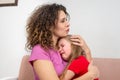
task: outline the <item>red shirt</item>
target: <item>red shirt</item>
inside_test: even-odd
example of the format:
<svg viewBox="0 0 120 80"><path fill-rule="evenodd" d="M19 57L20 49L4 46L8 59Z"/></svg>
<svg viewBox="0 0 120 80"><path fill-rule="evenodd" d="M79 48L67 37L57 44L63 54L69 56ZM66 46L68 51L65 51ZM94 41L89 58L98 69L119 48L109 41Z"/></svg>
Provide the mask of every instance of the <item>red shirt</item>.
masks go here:
<svg viewBox="0 0 120 80"><path fill-rule="evenodd" d="M78 58L73 60L69 66L68 69L74 72L76 77L80 76L86 73L87 71L88 73L88 67L89 63L87 59L83 56L79 56ZM95 79L93 80L99 80L97 79L99 78Z"/></svg>

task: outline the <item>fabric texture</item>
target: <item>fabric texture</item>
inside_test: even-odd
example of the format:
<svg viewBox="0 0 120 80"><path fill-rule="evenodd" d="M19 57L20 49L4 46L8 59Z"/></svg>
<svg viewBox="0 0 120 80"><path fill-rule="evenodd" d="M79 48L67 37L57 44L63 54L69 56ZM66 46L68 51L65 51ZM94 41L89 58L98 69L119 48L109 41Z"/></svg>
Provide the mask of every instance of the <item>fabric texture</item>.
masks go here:
<svg viewBox="0 0 120 80"><path fill-rule="evenodd" d="M73 60L69 66L68 69L69 70L73 71L75 73L75 77L76 77L80 76L84 74L88 71L88 67L89 63L87 59L83 56L79 56L79 57ZM93 80L99 80L97 79L99 78L95 79Z"/></svg>
<svg viewBox="0 0 120 80"><path fill-rule="evenodd" d="M37 45L33 47L29 60L29 61L31 64L32 66L32 62L35 60L48 60L52 62L54 66L56 72L58 76L62 73L67 63L64 61L62 59L59 53L58 52L58 51L53 50L55 49L49 49L49 51L44 50L40 45ZM39 80L36 74L35 73L36 79L37 80Z"/></svg>

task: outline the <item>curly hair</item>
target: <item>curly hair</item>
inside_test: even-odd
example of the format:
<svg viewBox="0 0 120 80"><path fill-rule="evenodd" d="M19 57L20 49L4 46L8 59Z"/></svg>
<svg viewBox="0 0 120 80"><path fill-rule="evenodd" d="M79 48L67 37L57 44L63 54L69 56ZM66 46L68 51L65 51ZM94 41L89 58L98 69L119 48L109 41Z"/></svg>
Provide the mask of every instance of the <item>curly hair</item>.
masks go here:
<svg viewBox="0 0 120 80"><path fill-rule="evenodd" d="M66 9L63 5L54 3L50 4L45 4L38 7L33 11L32 15L28 18L28 22L26 26L27 36L27 40L26 47L31 50L33 46L34 47L36 44L40 44L43 48L47 49L53 47L52 33L51 28L52 30L55 26L55 21L58 20L58 15L60 10L64 11L67 16L69 16L69 15L66 10Z"/></svg>

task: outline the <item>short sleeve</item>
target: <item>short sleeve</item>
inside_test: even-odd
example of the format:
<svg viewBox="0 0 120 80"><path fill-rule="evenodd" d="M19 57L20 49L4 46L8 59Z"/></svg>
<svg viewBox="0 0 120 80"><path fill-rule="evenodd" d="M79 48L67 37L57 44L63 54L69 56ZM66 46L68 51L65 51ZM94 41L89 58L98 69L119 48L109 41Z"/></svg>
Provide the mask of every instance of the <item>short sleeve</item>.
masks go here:
<svg viewBox="0 0 120 80"><path fill-rule="evenodd" d="M80 56L80 57L72 61L68 68L68 69L72 71L76 74L81 74L81 75L87 72L88 71L88 67L89 63L85 57L84 56Z"/></svg>
<svg viewBox="0 0 120 80"><path fill-rule="evenodd" d="M33 47L32 50L29 60L30 63L33 64L31 63L35 60L50 60L50 57L48 52L43 49L40 45L37 45Z"/></svg>

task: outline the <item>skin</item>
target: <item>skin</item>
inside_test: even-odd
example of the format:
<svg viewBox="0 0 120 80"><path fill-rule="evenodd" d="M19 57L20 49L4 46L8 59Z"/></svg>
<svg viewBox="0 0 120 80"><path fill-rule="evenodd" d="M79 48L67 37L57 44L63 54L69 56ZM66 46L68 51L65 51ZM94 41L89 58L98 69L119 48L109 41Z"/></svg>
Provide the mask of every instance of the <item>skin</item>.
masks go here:
<svg viewBox="0 0 120 80"><path fill-rule="evenodd" d="M56 43L57 43L58 38L62 37L67 35L69 31L69 22L67 20L67 16L66 15L63 11L59 11L59 15L58 20L54 23L56 23L56 26L53 30L53 39L55 47L57 47Z"/></svg>
<svg viewBox="0 0 120 80"><path fill-rule="evenodd" d="M61 55L61 56L64 60L68 61L69 58L71 54L71 49L72 51L70 42L63 38L61 39L60 40L58 44L59 48L59 50L58 50Z"/></svg>
<svg viewBox="0 0 120 80"><path fill-rule="evenodd" d="M40 80L60 80L56 73L56 72L53 66L52 62L51 62L47 60L36 60L33 62L33 66L35 70L35 71L37 74ZM67 21L67 17L65 13L63 11L59 11L58 20L56 20L56 25L54 29L51 29L53 33L53 37L52 35L54 47L57 49L57 45L56 47L57 44L56 44L58 40L58 38L68 35L69 29L69 22ZM87 49L86 53L90 52L88 48L87 50L88 46L86 49L86 44L84 43L82 43L78 40L78 38L80 38L80 36L76 36L74 35L71 39L73 42L75 44L80 46L81 45L86 51ZM92 71L90 68L91 72L87 73L84 75L74 80L91 80L89 79L93 77L93 75L92 73L96 74L96 70L93 69ZM79 41L79 43L80 43L82 44L79 44L78 45L78 41Z"/></svg>

